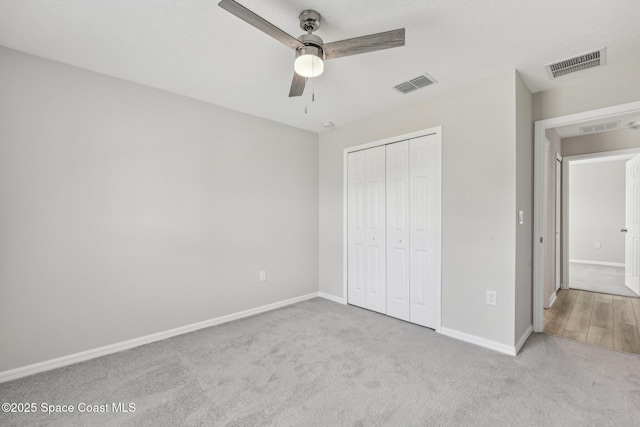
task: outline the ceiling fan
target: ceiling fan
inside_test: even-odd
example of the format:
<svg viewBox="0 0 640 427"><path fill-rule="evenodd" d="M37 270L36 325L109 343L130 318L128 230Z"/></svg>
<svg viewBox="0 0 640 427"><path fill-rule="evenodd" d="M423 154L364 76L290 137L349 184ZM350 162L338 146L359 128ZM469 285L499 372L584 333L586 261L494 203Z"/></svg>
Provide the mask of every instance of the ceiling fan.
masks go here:
<svg viewBox="0 0 640 427"><path fill-rule="evenodd" d="M295 50L294 75L290 91L289 97L299 96L303 94L307 79L319 76L324 70L324 61L342 57L402 46L405 44L405 32L404 28L325 44L321 38L311 33L320 27L321 15L313 10L305 10L299 16L300 28L308 33L296 39L248 9L233 0L221 0L219 6L253 26L281 42L290 48Z"/></svg>

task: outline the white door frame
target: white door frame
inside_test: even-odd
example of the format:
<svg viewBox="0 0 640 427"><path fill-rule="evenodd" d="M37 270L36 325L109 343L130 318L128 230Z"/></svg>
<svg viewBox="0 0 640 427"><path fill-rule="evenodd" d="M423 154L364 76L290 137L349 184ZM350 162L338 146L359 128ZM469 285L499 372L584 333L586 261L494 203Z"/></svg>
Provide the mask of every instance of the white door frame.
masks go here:
<svg viewBox="0 0 640 427"><path fill-rule="evenodd" d="M599 109L537 121L535 123L534 152L534 227L533 246L534 258L533 281L533 332L543 332L544 301L544 260L547 252L546 245L554 243L542 241L543 233L543 219L545 214L544 210L546 205L544 198L545 163L549 160L544 158L545 131L549 129L565 125L576 124L596 119L611 117L627 113L640 112L640 101L638 101Z"/></svg>
<svg viewBox="0 0 640 427"><path fill-rule="evenodd" d="M571 168L575 163L609 161L622 160L627 160L640 153L640 147L634 148L599 152L567 156L563 157L562 180L562 245L562 285L561 289L569 289L569 262L570 258L569 231L569 216L570 212L569 199L570 195L569 190L570 185L569 178Z"/></svg>
<svg viewBox="0 0 640 427"><path fill-rule="evenodd" d="M441 247L441 214L442 200L441 196L442 174L441 170L442 156L441 152L442 140L442 126L437 126L397 136L355 146L345 148L343 155L343 301L346 305L348 298L347 291L348 277L347 241L348 219L347 183L348 171L347 166L349 153L414 138L430 135L436 135L437 152L441 162L438 162L436 175L438 182L437 184L438 192L436 199L440 208L437 214L436 223L439 225L436 246L438 249L436 256L436 280L437 284L436 289L436 332L440 332L441 328Z"/></svg>
<svg viewBox="0 0 640 427"><path fill-rule="evenodd" d="M562 188L562 171L564 168L563 159L560 154L556 154L555 181L556 200L555 209L556 207L555 216L554 244L555 246L555 264L554 271L555 275L554 294L561 288L562 280L562 216L562 199L563 195Z"/></svg>

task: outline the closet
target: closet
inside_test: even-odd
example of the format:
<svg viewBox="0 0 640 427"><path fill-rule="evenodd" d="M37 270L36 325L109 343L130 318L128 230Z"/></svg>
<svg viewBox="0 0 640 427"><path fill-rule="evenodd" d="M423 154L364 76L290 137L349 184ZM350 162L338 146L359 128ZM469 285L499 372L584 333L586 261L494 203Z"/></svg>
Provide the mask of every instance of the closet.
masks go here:
<svg viewBox="0 0 640 427"><path fill-rule="evenodd" d="M347 153L347 287L348 303L435 329L438 306L440 244L440 154L438 138L433 134Z"/></svg>

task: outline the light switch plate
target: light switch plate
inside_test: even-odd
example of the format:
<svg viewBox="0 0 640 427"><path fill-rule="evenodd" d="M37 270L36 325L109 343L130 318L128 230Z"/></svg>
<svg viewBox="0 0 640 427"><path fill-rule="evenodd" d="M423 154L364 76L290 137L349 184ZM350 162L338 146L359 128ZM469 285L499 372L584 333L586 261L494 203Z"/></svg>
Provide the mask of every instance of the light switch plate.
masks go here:
<svg viewBox="0 0 640 427"><path fill-rule="evenodd" d="M486 293L486 303L489 305L496 305L497 299L496 291L492 290L487 290Z"/></svg>

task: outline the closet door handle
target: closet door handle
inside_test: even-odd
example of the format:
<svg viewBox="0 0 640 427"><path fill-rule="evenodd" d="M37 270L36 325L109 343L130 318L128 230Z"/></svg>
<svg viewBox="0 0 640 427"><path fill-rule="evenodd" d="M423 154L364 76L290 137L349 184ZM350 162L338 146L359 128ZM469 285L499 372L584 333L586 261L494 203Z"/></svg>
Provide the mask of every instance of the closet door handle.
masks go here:
<svg viewBox="0 0 640 427"><path fill-rule="evenodd" d="M375 241L375 236L372 236L371 239L373 241Z"/></svg>
<svg viewBox="0 0 640 427"><path fill-rule="evenodd" d="M398 243L402 243L402 239L400 237L397 241Z"/></svg>
<svg viewBox="0 0 640 427"><path fill-rule="evenodd" d="M624 228L620 230L622 231L621 232L625 233L628 231L626 230L628 229Z"/></svg>

